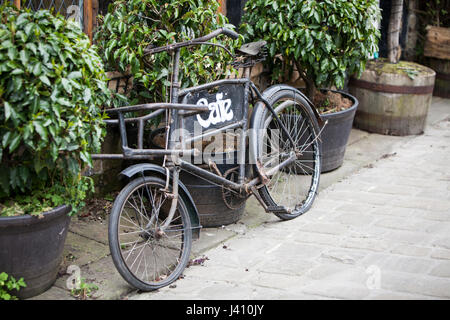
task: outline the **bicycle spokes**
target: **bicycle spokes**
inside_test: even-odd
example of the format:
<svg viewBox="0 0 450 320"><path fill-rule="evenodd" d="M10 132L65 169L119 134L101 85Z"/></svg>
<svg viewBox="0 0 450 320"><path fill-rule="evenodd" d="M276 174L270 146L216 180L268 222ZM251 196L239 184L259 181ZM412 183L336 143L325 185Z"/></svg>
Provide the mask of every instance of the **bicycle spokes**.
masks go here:
<svg viewBox="0 0 450 320"><path fill-rule="evenodd" d="M186 226L178 210L166 228L161 228L165 223L167 219L171 201L165 192L161 190L161 185L144 184L133 189L125 199L118 219L117 234L121 259L130 273L142 283L157 283L168 279L174 272L180 263L185 246L185 238Z"/></svg>

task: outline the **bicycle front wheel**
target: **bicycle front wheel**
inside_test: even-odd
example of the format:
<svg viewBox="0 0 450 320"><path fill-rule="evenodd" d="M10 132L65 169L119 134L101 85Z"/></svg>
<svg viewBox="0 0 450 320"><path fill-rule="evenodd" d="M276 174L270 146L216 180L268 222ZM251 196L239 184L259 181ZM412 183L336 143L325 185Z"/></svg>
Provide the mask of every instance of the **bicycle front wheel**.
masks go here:
<svg viewBox="0 0 450 320"><path fill-rule="evenodd" d="M258 135L257 159L259 160L259 167L263 172L267 172L294 154L297 154L294 162L275 172L269 179L268 183L259 190L259 194L268 207L275 208L274 213L283 220L288 220L297 217L310 209L317 193L320 178L321 166L321 146L318 138L319 126L311 108L305 99L294 89L288 89L284 88L273 92L267 99L271 104L280 120L293 139L294 145L287 136L268 108L263 108L264 111L256 113L257 118L255 124L261 131Z"/></svg>
<svg viewBox="0 0 450 320"><path fill-rule="evenodd" d="M109 245L113 261L117 269L123 278L134 287L144 291L150 291L166 286L179 278L188 263L192 242L192 232L190 219L185 204L179 196L177 209L173 218L167 228L162 228L168 216L172 201L162 189L165 187L165 181L156 177L140 177L133 180L122 189L115 201L111 212L109 224Z"/></svg>

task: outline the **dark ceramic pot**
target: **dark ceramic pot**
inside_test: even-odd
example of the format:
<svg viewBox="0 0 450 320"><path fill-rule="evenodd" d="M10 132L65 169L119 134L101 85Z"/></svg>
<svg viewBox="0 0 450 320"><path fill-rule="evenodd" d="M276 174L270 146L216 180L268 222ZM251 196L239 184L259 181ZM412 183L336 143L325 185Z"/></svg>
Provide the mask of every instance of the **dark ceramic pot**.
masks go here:
<svg viewBox="0 0 450 320"><path fill-rule="evenodd" d="M326 126L322 132L321 136L322 146L322 168L321 172L327 172L339 168L343 163L346 148L356 111L358 107L358 100L348 93L340 91L333 91L339 93L353 102L353 106L343 111L327 114L321 116L324 121L328 121Z"/></svg>
<svg viewBox="0 0 450 320"><path fill-rule="evenodd" d="M195 203L199 213L200 224L204 227L218 227L231 224L237 222L242 216L245 210L245 199L238 200L237 204L230 203L227 205L224 198L224 191L221 186L210 183L210 182L182 170L179 177L187 188ZM220 153L216 155L219 159L224 160L217 163L217 169L229 179L229 172L238 166L237 161L237 152L229 152L227 153ZM237 170L234 176L237 177Z"/></svg>
<svg viewBox="0 0 450 320"><path fill-rule="evenodd" d="M326 124L324 128L322 126L321 129L320 142L321 140L322 161L321 172L328 172L339 168L343 163L346 148L349 136L353 125L353 121L358 107L358 101L354 96L342 91L330 90L339 93L353 102L353 105L347 109L342 111L326 114L322 114L321 117ZM305 160L312 160L311 154L306 153L302 159ZM297 170L299 174L305 171L305 168ZM300 145L308 142L306 141L300 141ZM326 91L328 89L322 89L322 91Z"/></svg>
<svg viewBox="0 0 450 320"><path fill-rule="evenodd" d="M72 207L64 205L44 213L42 218L28 215L0 218L0 272L5 272L17 279L23 277L27 286L11 293L21 299L29 298L37 295L45 291L51 287L56 280L57 275L62 259L64 245L70 221L68 214Z"/></svg>

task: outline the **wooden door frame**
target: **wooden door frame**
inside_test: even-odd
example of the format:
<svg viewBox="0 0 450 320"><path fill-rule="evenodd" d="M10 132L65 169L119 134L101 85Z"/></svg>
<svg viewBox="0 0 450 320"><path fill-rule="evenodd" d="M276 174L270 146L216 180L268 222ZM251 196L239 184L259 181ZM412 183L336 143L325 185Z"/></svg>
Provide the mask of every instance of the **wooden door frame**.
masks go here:
<svg viewBox="0 0 450 320"><path fill-rule="evenodd" d="M222 13L220 14L226 15L227 10L226 5L226 0L218 0L219 4L219 10L218 8L219 13Z"/></svg>
<svg viewBox="0 0 450 320"><path fill-rule="evenodd" d="M84 27L84 31L88 36L92 44L93 36L93 5L92 0L84 0L83 5L83 15Z"/></svg>
<svg viewBox="0 0 450 320"><path fill-rule="evenodd" d="M94 0L84 0L83 5L83 11L84 31L88 36L92 43L93 31L93 17L92 10L93 6L92 1ZM13 0L13 4L19 9L21 8L21 2L24 0Z"/></svg>
<svg viewBox="0 0 450 320"><path fill-rule="evenodd" d="M94 23L93 10L93 0L84 0L83 5L83 13L84 31L88 36L92 44L93 34L93 27ZM219 12L225 15L227 11L226 6L226 0L218 0L219 4ZM21 8L21 4L22 0L13 0L14 5L19 9Z"/></svg>

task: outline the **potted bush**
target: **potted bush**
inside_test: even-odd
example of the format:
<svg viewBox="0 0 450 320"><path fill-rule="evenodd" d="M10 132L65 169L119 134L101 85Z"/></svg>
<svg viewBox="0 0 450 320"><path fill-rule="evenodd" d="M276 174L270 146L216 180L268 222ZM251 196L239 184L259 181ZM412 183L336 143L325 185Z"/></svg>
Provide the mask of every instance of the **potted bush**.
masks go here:
<svg viewBox="0 0 450 320"><path fill-rule="evenodd" d="M167 101L169 93L167 77L170 73L171 57L169 53L163 53L144 56L143 51L148 47L156 47L187 40L205 35L220 27L235 28L228 21L226 17L218 12L219 5L216 0L176 0L166 1L159 7L154 6L155 0L136 0L130 1L116 0L110 4L108 12L105 16L98 16L99 26L95 36L95 40L102 54L102 58L108 71L130 72L134 81L134 89L131 93L131 99L149 102ZM232 58L225 51L209 46L195 46L181 49L181 73L179 81L184 87L223 78L230 75L234 70L227 67ZM234 41L224 35L210 42L221 43L228 47L232 48L239 44L239 39Z"/></svg>
<svg viewBox="0 0 450 320"><path fill-rule="evenodd" d="M295 72L306 84L305 93L328 123L322 133L322 171L326 172L335 169L342 164L346 146L358 101L346 92L327 89L333 87L343 90L347 74L361 74L370 55L377 50L379 32L375 22L381 17L377 0L359 1L338 0L334 1L250 0L246 3L241 29L248 39L253 40L261 39L267 41L269 56L267 63L274 83L290 82Z"/></svg>
<svg viewBox="0 0 450 320"><path fill-rule="evenodd" d="M60 15L54 16L48 11L19 10L8 4L0 6L0 113L0 135L1 139L0 156L1 165L0 176L0 273L4 272L17 279L23 278L28 287L19 290L17 297L24 298L34 296L48 289L56 279L70 218L84 204L83 200L92 188L92 179L81 176L81 171L91 163L91 153L99 149L104 134L102 114L99 107L109 99L105 76L100 58L90 45L88 37L74 23L67 21Z"/></svg>
<svg viewBox="0 0 450 320"><path fill-rule="evenodd" d="M360 104L355 117L355 126L366 131L382 134L403 136L423 133L429 108L431 101L435 78L435 72L429 68L413 62L400 61L401 53L401 48L399 44L399 36L402 26L403 0L392 0L387 37L387 58L370 61L359 79L351 78L349 85L349 90L359 100Z"/></svg>
<svg viewBox="0 0 450 320"><path fill-rule="evenodd" d="M159 2L161 6L154 6L155 0L140 0L128 1L116 0L110 6L107 14L98 18L100 27L95 38L100 49L107 69L124 73L129 71L133 79L133 90L127 93L133 103L169 101L171 56L168 52L144 56L144 49L150 46L158 47L203 36L221 27L233 29L224 15L218 13L219 3L215 0L175 0ZM205 45L183 48L180 53L180 77L179 82L183 88L224 78L236 72L230 65L232 57L220 48ZM202 226L207 227L224 225L237 221L244 211L244 206L229 209L223 201L222 188L184 172L180 178L189 190L198 208ZM223 35L210 41L222 44L232 50L240 44L240 40L233 40ZM164 129L154 130L159 123L155 123L150 129L147 143L151 144L154 136L164 135ZM230 168L223 166L222 174ZM209 197L205 197L204 190L208 190Z"/></svg>

